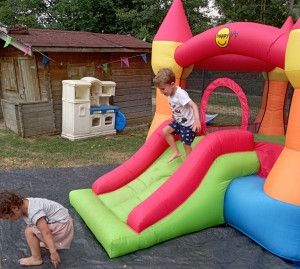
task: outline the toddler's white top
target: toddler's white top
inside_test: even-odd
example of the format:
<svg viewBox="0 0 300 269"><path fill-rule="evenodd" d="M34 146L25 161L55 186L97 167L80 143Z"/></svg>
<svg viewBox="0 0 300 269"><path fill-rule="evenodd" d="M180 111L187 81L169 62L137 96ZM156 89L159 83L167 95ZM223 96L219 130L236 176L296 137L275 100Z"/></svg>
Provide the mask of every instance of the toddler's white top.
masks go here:
<svg viewBox="0 0 300 269"><path fill-rule="evenodd" d="M28 225L32 226L36 226L36 222L43 216L48 224L59 222L61 223L65 223L67 222L69 218L69 214L67 209L60 204L56 202L47 199L39 198L25 198L29 201L28 210L28 217L23 217L23 218Z"/></svg>

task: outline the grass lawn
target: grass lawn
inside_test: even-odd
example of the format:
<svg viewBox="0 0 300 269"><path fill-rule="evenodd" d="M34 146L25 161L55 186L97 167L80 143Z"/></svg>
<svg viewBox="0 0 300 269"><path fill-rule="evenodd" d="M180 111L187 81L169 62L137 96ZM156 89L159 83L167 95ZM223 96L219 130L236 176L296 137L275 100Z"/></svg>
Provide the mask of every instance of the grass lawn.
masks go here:
<svg viewBox="0 0 300 269"><path fill-rule="evenodd" d="M148 125L127 128L115 135L105 136L101 136L85 140L75 141L71 141L60 136L40 136L29 138L23 138L7 129L0 130L0 170L17 169L65 167L72 167L87 166L105 164L117 164L122 163L131 157L142 145L146 141L146 137L148 133Z"/></svg>
<svg viewBox="0 0 300 269"><path fill-rule="evenodd" d="M133 127L127 127L116 135L102 136L85 140L75 141L71 141L60 136L40 136L29 138L23 138L12 132L7 129L0 129L0 170L17 169L71 167L87 166L105 164L119 164L124 162L137 152L137 150L145 143L148 132L149 124ZM241 124L241 109L239 101L236 96L230 96L226 99L224 95L217 94L211 96L209 105L206 112L212 114L219 113L212 125L216 125ZM256 96L249 98L249 104L252 103L259 109L261 103ZM199 107L200 97L200 93L191 93L190 96ZM265 141L265 137L256 136L256 141ZM250 117L249 123L253 122L257 114L256 112L253 118ZM152 89L152 97L155 98L156 94L156 90ZM279 143L285 144L284 138L280 138ZM155 113L155 101L152 108ZM270 141L270 142L279 142L275 138L276 141Z"/></svg>
<svg viewBox="0 0 300 269"><path fill-rule="evenodd" d="M145 143L148 132L148 124L131 128L127 128L116 135L102 136L85 140L75 141L71 141L60 136L40 136L29 138L23 138L8 129L0 130L0 160L0 170L26 169L35 168L77 167L106 164L120 164L124 162L137 152L140 147ZM255 141L267 141L284 145L285 143L285 137L268 137L255 134Z"/></svg>
<svg viewBox="0 0 300 269"><path fill-rule="evenodd" d="M277 144L280 144L284 146L285 145L286 137L287 136L270 136L259 134L254 134L255 142L263 142L265 141Z"/></svg>

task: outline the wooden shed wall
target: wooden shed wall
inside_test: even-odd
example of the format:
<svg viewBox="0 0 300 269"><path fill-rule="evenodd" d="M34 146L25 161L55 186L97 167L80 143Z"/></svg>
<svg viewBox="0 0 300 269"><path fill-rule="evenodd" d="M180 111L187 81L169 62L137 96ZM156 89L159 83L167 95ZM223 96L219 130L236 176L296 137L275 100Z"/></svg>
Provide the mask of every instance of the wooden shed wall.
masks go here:
<svg viewBox="0 0 300 269"><path fill-rule="evenodd" d="M47 101L39 102L32 102L18 103L7 101L2 99L1 103L3 108L6 127L17 133L23 137L28 137L37 135L42 134L55 134L54 120L51 102Z"/></svg>
<svg viewBox="0 0 300 269"><path fill-rule="evenodd" d="M0 50L0 58L12 59L14 62L16 77L17 81L18 91L16 92L11 91L11 92L6 91L2 91L3 95L3 99L12 101L17 102L22 102L26 101L26 97L24 93L24 88L22 80L21 75L19 64L19 58L24 58L33 59L29 56L24 56L23 52L17 49L12 46L9 46ZM48 100L49 96L49 85L48 70L47 65L41 66L43 56L39 53L35 53L34 56L36 60L37 75L39 83L40 91L40 100L43 101ZM1 71L0 74L1 77Z"/></svg>
<svg viewBox="0 0 300 269"><path fill-rule="evenodd" d="M33 64L35 65L30 67L36 70L37 82L38 80L39 96L38 101L34 105L38 105L44 101L46 101L50 113L52 113L52 123L48 121L44 121L46 122L40 126L45 130L44 134L48 133L48 130L52 130L53 133L54 123L53 110L49 92L50 81L48 69L47 65L43 66L39 65L42 61L43 56L39 53L35 54L33 58L29 56L24 56L24 53L12 46L9 46L0 50L0 59L9 61L14 63L14 70L16 79L17 89L13 91L7 90L2 89L1 82L0 84L1 100L3 98L5 106L1 110L1 114L5 121L7 127L21 135L22 133L22 128L20 120L21 120L19 110L21 107L18 105L22 103L27 103L26 96L23 83L22 78L19 59L34 59ZM32 126L30 124L27 126L22 126L28 129L31 129L30 133L33 135L41 133L38 126L35 134L33 129L32 131ZM31 117L36 117L35 120L36 124L41 122L38 118L38 114L33 113ZM51 125L46 128L45 129L43 125L46 123ZM17 112L12 114L13 108L15 106ZM0 78L1 80L3 75L0 71ZM8 115L2 115L2 111L6 114Z"/></svg>
<svg viewBox="0 0 300 269"><path fill-rule="evenodd" d="M1 60L6 58L8 59L12 59L14 63L15 70L17 83L18 91L6 91L2 90L2 83L0 83L1 90L3 99L14 102L20 102L25 101L25 97L23 93L23 87L19 70L18 57L23 57L24 53L15 48L11 46L2 49L0 49L0 58ZM2 72L0 72L0 78L2 81ZM2 45L0 42L0 46Z"/></svg>
<svg viewBox="0 0 300 269"><path fill-rule="evenodd" d="M51 134L53 133L60 134L62 129L62 80L75 79L81 79L83 74L82 72L80 78L70 72L70 66L87 66L94 69L93 73L89 72L83 76L92 76L104 81L113 81L117 83L115 95L110 101L112 105L119 106L121 111L127 119L127 125L132 125L142 123L150 123L152 119L152 104L151 85L152 83L151 54L147 54L147 64L143 59L138 51L134 53L127 53L69 52L51 52L47 53L34 51L34 58L36 63L38 83L40 90L40 102L37 102L35 109L40 105L45 108L47 105L47 115L44 117L50 117L52 110L52 119L47 118L47 127L43 126L40 120L37 120L34 128L30 122L33 122L34 113L28 118L18 118L19 114L14 116L16 121L25 120L20 123L16 123L15 131L18 125L24 124L20 127L25 136L39 134L45 133ZM24 92L18 58L24 57L24 53L20 51L12 46L0 49L0 58L9 58L14 60L18 87L18 91L4 91L0 88L3 100L17 104L23 104L17 109L21 109L21 113L26 114L25 110L26 97ZM102 73L97 66L108 62L108 73ZM121 65L121 57L129 58L130 67ZM42 66L43 54L47 55L51 59L46 65ZM40 119L42 114L40 110L35 116ZM15 125L14 121L7 125ZM31 110L33 105L31 102L30 108ZM29 55L25 57L31 58ZM22 132L19 129L18 133ZM22 113L23 108L25 109Z"/></svg>
<svg viewBox="0 0 300 269"><path fill-rule="evenodd" d="M3 114L5 122L6 127L15 132L18 134L21 134L20 123L19 118L18 107L15 102L13 102L7 101L2 99L1 102L2 108L4 113Z"/></svg>
<svg viewBox="0 0 300 269"><path fill-rule="evenodd" d="M34 102L20 103L18 104L19 118L21 129L21 137L28 137L36 135L45 134L49 135L57 133L55 128L54 123L53 110L51 102L47 101L41 102Z"/></svg>
<svg viewBox="0 0 300 269"><path fill-rule="evenodd" d="M2 105L1 101L0 104L0 119L3 119ZM2 100L2 94L1 85L0 88L0 100Z"/></svg>
<svg viewBox="0 0 300 269"><path fill-rule="evenodd" d="M120 107L120 111L125 115L128 125L131 125L143 123L150 123L152 119L152 92L151 88L152 82L152 74L150 54L146 54L147 58L147 64L141 56L133 57L138 54L134 54L128 55L130 67L122 66L117 60L125 56L122 54L114 53L110 56L112 62L111 67L112 71L111 80L116 82L116 88L115 97L113 97L113 105Z"/></svg>

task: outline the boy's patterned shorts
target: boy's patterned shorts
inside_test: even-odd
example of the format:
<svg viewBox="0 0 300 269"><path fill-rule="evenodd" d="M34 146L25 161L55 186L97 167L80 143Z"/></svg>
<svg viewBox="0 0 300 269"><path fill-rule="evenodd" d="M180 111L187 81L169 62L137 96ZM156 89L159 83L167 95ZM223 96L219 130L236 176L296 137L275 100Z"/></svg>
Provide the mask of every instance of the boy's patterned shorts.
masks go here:
<svg viewBox="0 0 300 269"><path fill-rule="evenodd" d="M180 135L180 141L185 144L187 145L191 145L192 141L193 142L196 135L196 132L193 132L191 128L191 126L186 127L181 125L176 121L176 120L170 123L169 122L169 126L174 129L173 135Z"/></svg>

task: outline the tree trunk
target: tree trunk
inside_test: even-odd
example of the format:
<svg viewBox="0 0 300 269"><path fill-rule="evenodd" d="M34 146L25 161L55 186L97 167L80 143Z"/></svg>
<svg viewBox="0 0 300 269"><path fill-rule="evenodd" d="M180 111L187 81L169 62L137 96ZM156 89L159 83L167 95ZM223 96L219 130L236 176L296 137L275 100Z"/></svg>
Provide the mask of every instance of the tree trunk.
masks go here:
<svg viewBox="0 0 300 269"><path fill-rule="evenodd" d="M290 0L290 14L292 14L294 6L294 0Z"/></svg>

